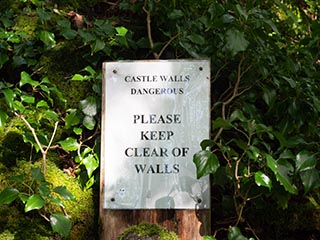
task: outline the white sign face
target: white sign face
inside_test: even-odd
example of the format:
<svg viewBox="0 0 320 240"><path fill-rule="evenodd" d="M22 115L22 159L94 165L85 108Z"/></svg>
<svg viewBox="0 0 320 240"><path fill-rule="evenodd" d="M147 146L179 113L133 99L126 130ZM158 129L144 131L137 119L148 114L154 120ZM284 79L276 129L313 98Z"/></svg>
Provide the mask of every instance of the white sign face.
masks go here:
<svg viewBox="0 0 320 240"><path fill-rule="evenodd" d="M201 209L210 207L210 195L209 176L196 180L196 168L193 162L193 155L200 150L200 141L209 138L210 114L210 64L208 60L155 60L153 61L135 61L105 62L103 66L104 79L102 125L102 170L104 180L102 185L103 201L103 207L109 209Z"/></svg>

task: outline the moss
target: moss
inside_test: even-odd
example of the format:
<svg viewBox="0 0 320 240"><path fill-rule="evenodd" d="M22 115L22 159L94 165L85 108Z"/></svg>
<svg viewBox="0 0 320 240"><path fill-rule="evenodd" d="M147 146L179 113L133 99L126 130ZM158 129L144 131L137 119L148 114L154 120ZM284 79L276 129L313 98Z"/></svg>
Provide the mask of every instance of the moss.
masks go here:
<svg viewBox="0 0 320 240"><path fill-rule="evenodd" d="M158 225L149 223L141 223L141 224L129 227L129 228L116 239L121 240L178 240L177 236L174 232L170 232L166 229Z"/></svg>
<svg viewBox="0 0 320 240"><path fill-rule="evenodd" d="M27 15L19 14L15 19L13 30L17 32L18 33L27 33L26 40L28 40L32 39L36 37L36 29L38 25L38 21L39 19L36 14L31 15Z"/></svg>
<svg viewBox="0 0 320 240"><path fill-rule="evenodd" d="M70 80L73 75L74 74L82 70L88 64L83 58L84 51L77 49L81 43L77 44L77 41L63 41L65 42L60 42L57 46L44 54L41 58L39 64L41 67L41 75L49 78L51 82L53 82L62 93L67 100L67 106L62 105L60 102L59 107L72 108L77 108L80 101L84 99L88 94L91 90L91 83L87 82L79 81L72 81Z"/></svg>
<svg viewBox="0 0 320 240"><path fill-rule="evenodd" d="M0 137L0 162L4 164L5 166L10 167L15 166L18 159L22 157L28 158L30 155L30 145L23 142L23 136L24 132L23 128L25 127L21 120L15 118L11 118L6 127L1 130Z"/></svg>
<svg viewBox="0 0 320 240"><path fill-rule="evenodd" d="M47 169L46 178L48 182L52 183L52 188L59 186L64 186L76 197L76 201L64 201L68 215L70 215L73 225L70 235L67 239L74 240L81 240L94 239L95 234L95 221L94 208L92 196L92 190L82 191L76 179L67 175L61 170L49 159L47 162ZM52 232L50 224L41 217L36 210L25 213L23 204L18 200L8 205L0 206L0 239L10 238L10 236L14 236L14 239L41 239L45 240L50 239L61 239L58 235ZM31 168L41 167L41 162L32 163L29 161L18 161L16 167L10 169L0 164L0 168L1 172L0 177L0 185L1 189L10 186L15 186L20 190L28 190L21 187L23 186L17 186L6 180L10 176L25 173L29 176L25 179L30 182L30 172ZM61 212L60 208L55 205L47 205L41 210L46 214ZM51 157L55 155L50 154ZM2 233L6 235L1 236Z"/></svg>

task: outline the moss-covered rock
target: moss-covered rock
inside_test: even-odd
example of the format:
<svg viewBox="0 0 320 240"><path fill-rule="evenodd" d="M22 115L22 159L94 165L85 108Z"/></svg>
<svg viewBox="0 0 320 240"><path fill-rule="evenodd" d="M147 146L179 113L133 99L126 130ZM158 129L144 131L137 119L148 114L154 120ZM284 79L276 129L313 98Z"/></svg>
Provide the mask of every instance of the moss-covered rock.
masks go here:
<svg viewBox="0 0 320 240"><path fill-rule="evenodd" d="M25 128L24 124L20 119L16 118L11 118L8 122L6 127L0 130L0 162L4 164L5 166L10 167L15 166L17 159L25 158L25 159L29 158L31 149L29 144L24 143L23 139L24 129Z"/></svg>
<svg viewBox="0 0 320 240"><path fill-rule="evenodd" d="M158 225L149 223L141 223L141 224L133 226L130 227L121 234L117 239L120 240L177 240L179 239L175 233L171 232L164 228Z"/></svg>
<svg viewBox="0 0 320 240"><path fill-rule="evenodd" d="M47 163L46 180L52 184L51 187L64 186L75 196L76 201L68 201L64 200L65 210L70 217L73 223L73 226L68 239L73 240L80 240L95 239L96 232L95 229L95 216L92 190L83 191L79 185L77 179L67 175L55 165L52 161L48 160ZM41 239L45 240L50 239L63 239L55 233L53 233L50 225L45 219L40 216L36 210L25 213L24 210L24 206L18 199L9 205L0 206L0 239ZM0 190L1 190L8 186L15 187L21 191L26 191L29 189L20 184L14 185L13 181L8 181L8 177L14 175L26 174L26 182L30 183L31 179L30 174L31 168L37 168L41 167L41 162L33 163L29 161L18 161L16 167L10 169L0 164L0 168L1 172L0 177ZM55 205L47 204L42 210L41 208L42 213L48 216L52 213L61 213L61 209Z"/></svg>

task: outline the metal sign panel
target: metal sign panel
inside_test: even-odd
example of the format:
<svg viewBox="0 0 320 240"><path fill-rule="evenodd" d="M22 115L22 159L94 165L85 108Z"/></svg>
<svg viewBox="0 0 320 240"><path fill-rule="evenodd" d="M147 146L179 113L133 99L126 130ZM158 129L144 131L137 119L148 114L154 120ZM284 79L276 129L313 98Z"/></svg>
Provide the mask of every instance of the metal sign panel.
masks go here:
<svg viewBox="0 0 320 240"><path fill-rule="evenodd" d="M102 186L103 202L103 207L107 209L182 209L209 208L210 203L209 178L196 179L196 170L193 160L193 154L200 150L199 143L209 137L210 113L210 64L208 60L155 60L153 61L134 61L104 62L103 67L104 82L103 93L102 133L102 154L103 182Z"/></svg>

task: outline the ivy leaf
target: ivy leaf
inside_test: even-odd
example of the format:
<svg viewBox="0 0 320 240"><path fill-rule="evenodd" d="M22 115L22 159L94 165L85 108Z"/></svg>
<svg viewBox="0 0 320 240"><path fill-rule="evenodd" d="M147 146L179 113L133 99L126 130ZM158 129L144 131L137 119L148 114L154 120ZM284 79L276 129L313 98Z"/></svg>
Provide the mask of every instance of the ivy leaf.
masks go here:
<svg viewBox="0 0 320 240"><path fill-rule="evenodd" d="M64 150L69 151L76 151L78 149L79 145L79 144L76 139L72 137L69 137L64 140L62 140L58 142Z"/></svg>
<svg viewBox="0 0 320 240"><path fill-rule="evenodd" d="M317 161L315 154L313 154L307 151L301 151L303 152L299 152L296 156L296 171L298 172L307 170L311 170L315 168Z"/></svg>
<svg viewBox="0 0 320 240"><path fill-rule="evenodd" d="M231 52L232 56L234 56L239 52L246 50L247 46L248 48L249 43L246 39L243 32L240 32L239 30L232 28L226 32L226 46Z"/></svg>
<svg viewBox="0 0 320 240"><path fill-rule="evenodd" d="M85 116L83 120L83 124L87 129L92 130L94 129L96 122L94 118L90 116Z"/></svg>
<svg viewBox="0 0 320 240"><path fill-rule="evenodd" d="M65 208L65 206L62 201L58 198L51 195L49 195L48 198L50 202L59 206L63 208Z"/></svg>
<svg viewBox="0 0 320 240"><path fill-rule="evenodd" d="M243 236L239 228L234 226L232 227L230 227L228 231L228 240L248 240L247 238Z"/></svg>
<svg viewBox="0 0 320 240"><path fill-rule="evenodd" d="M204 235L203 240L217 240L215 237L211 236L205 236Z"/></svg>
<svg viewBox="0 0 320 240"><path fill-rule="evenodd" d="M45 178L43 173L42 172L40 168L32 168L31 171L31 175L34 180L41 182L45 182Z"/></svg>
<svg viewBox="0 0 320 240"><path fill-rule="evenodd" d="M51 48L55 46L56 44L54 33L46 31L41 31L39 35L39 39L49 48Z"/></svg>
<svg viewBox="0 0 320 240"><path fill-rule="evenodd" d="M24 86L25 84L29 84L33 87L35 87L39 85L39 82L34 80L33 81L31 77L27 72L23 71L22 71L20 75L21 77L19 84L20 87Z"/></svg>
<svg viewBox="0 0 320 240"><path fill-rule="evenodd" d="M66 237L69 235L72 225L72 224L71 220L67 217L61 214L52 214L50 217L50 223L53 231L64 237Z"/></svg>
<svg viewBox="0 0 320 240"><path fill-rule="evenodd" d="M41 209L44 206L45 202L43 198L38 194L33 194L35 195L30 196L27 201L25 207L25 212L29 212L29 211L37 209Z"/></svg>
<svg viewBox="0 0 320 240"><path fill-rule="evenodd" d="M80 74L75 74L71 79L71 80L76 81L83 81L88 80L88 76L84 76Z"/></svg>
<svg viewBox="0 0 320 240"><path fill-rule="evenodd" d="M93 173L99 166L99 162L96 155L92 154L90 154L87 156L82 160L84 165L85 165L89 179L91 177Z"/></svg>
<svg viewBox="0 0 320 240"><path fill-rule="evenodd" d="M61 34L65 39L70 40L74 39L77 35L77 31L76 31L72 29L65 28L61 30Z"/></svg>
<svg viewBox="0 0 320 240"><path fill-rule="evenodd" d="M13 109L14 103L14 99L15 95L13 91L10 89L3 89L2 92L4 95L5 100L7 104L10 109Z"/></svg>
<svg viewBox="0 0 320 240"><path fill-rule="evenodd" d="M204 37L200 35L195 33L190 33L192 34L188 36L188 38L191 42L201 45L205 44L205 39Z"/></svg>
<svg viewBox="0 0 320 240"><path fill-rule="evenodd" d="M128 29L122 26L121 27L117 27L115 28L117 33L117 36L121 36L125 37L126 33L127 35Z"/></svg>
<svg viewBox="0 0 320 240"><path fill-rule="evenodd" d="M283 159L278 160L277 162L269 155L266 156L267 162L267 166L272 170L275 175L278 182L282 185L283 185L286 190L287 191L292 194L297 194L297 190L296 186L292 183L290 176L293 172L293 167L287 160Z"/></svg>
<svg viewBox="0 0 320 240"><path fill-rule="evenodd" d="M71 127L79 124L81 119L80 120L80 115L78 113L76 109L71 109L70 111L69 109L69 113L65 118L65 128L68 129Z"/></svg>
<svg viewBox="0 0 320 240"><path fill-rule="evenodd" d="M67 190L65 186L59 186L55 188L54 187L53 191L59 194L63 199L68 200L74 201L76 200L73 194Z"/></svg>
<svg viewBox="0 0 320 240"><path fill-rule="evenodd" d="M102 40L97 38L91 46L92 50L92 53L95 53L99 51L104 49L105 47L105 42Z"/></svg>
<svg viewBox="0 0 320 240"><path fill-rule="evenodd" d="M7 188L3 190L0 194L0 206L4 204L9 204L15 200L19 195L19 191L17 189L13 188Z"/></svg>
<svg viewBox="0 0 320 240"><path fill-rule="evenodd" d="M8 116L4 111L0 109L0 128L4 127L6 122L8 118Z"/></svg>
<svg viewBox="0 0 320 240"><path fill-rule="evenodd" d="M95 97L91 96L90 96L85 99L81 101L80 102L80 108L85 115L93 117L94 116L97 114L97 101Z"/></svg>
<svg viewBox="0 0 320 240"><path fill-rule="evenodd" d="M216 155L214 154L210 151L206 150L204 150L197 152L193 157L193 162L195 163L197 170L197 177L198 179L209 174L215 173L219 167L220 165L219 161Z"/></svg>
<svg viewBox="0 0 320 240"><path fill-rule="evenodd" d="M43 196L47 196L49 195L51 191L50 192L50 187L48 186L50 186L48 182L42 182L39 187L39 191L42 197Z"/></svg>
<svg viewBox="0 0 320 240"><path fill-rule="evenodd" d="M220 117L219 117L213 121L212 127L213 131L214 129L221 128L225 130L228 130L233 128L233 125L226 120Z"/></svg>
<svg viewBox="0 0 320 240"><path fill-rule="evenodd" d="M320 187L320 179L319 172L318 170L313 168L313 169L306 170L299 173L299 174L301 178L304 189L305 194L306 194L312 190Z"/></svg>
<svg viewBox="0 0 320 240"><path fill-rule="evenodd" d="M22 102L29 104L33 104L35 102L35 98L32 96L25 95L21 95L20 97Z"/></svg>
<svg viewBox="0 0 320 240"><path fill-rule="evenodd" d="M260 171L259 171L255 173L254 178L255 176L255 181L258 186L263 186L269 188L270 191L272 187L272 182L270 178L267 175Z"/></svg>

